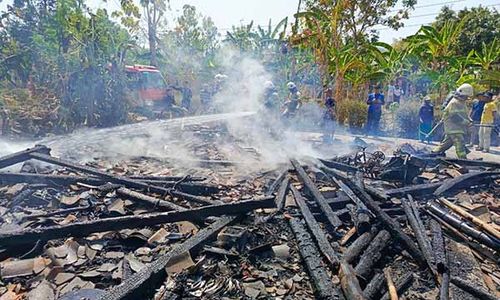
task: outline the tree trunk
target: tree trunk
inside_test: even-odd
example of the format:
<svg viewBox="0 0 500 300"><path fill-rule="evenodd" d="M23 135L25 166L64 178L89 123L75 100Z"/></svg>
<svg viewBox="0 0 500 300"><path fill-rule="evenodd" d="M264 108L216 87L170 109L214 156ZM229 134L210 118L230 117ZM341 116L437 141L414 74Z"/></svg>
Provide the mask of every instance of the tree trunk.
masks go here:
<svg viewBox="0 0 500 300"><path fill-rule="evenodd" d="M157 57L156 36L156 30L155 25L154 25L152 20L148 20L148 35L150 54L150 64L154 66L158 65Z"/></svg>

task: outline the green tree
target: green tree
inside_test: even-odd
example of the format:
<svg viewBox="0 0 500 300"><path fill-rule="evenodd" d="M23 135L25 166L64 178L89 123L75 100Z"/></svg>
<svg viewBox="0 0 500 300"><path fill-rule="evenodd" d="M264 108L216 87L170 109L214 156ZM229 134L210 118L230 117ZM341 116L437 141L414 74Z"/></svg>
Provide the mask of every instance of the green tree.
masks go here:
<svg viewBox="0 0 500 300"><path fill-rule="evenodd" d="M169 0L139 0L144 12L143 14L147 25L147 37L149 46L150 56L150 64L154 66L158 66L158 51L157 47L158 39L158 29L161 21L167 9L167 4Z"/></svg>
<svg viewBox="0 0 500 300"><path fill-rule="evenodd" d="M459 54L466 57L471 50L477 50L481 49L483 43L488 44L492 42L496 39L500 39L500 13L494 8L489 8L481 6L463 9L458 12L456 12L445 6L443 7L434 24L438 30L442 28L448 22L458 23L463 22L462 29L457 40L457 49Z"/></svg>

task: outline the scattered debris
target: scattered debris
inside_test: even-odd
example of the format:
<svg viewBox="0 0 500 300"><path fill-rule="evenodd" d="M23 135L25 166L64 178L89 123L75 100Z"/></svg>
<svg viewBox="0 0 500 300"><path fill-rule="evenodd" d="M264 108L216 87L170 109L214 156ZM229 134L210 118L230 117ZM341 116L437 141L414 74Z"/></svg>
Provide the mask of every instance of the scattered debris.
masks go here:
<svg viewBox="0 0 500 300"><path fill-rule="evenodd" d="M49 147L39 146L0 158L0 169L30 160L37 160L56 166L28 172L0 171L0 294L3 299L98 299L107 300L130 299L171 299L194 298L217 299L386 299L410 298L416 294L448 299L454 293L482 299L497 299L500 280L497 255L500 248L500 207L496 196L499 190L500 170L498 164L430 158L407 146L388 158L379 150L368 152L365 144L359 151L338 158L301 161L295 158L273 170L240 172L248 164L225 159L209 142L216 136L215 129L205 136L206 143L195 151L204 151L199 160L202 164L181 169L154 158L127 158L124 162L92 161L86 164L51 156Z"/></svg>

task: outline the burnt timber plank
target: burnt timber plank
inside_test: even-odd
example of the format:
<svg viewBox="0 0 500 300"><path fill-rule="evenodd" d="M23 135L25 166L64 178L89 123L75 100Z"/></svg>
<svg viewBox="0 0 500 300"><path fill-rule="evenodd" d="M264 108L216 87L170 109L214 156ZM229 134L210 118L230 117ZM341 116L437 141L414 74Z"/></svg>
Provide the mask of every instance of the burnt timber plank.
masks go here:
<svg viewBox="0 0 500 300"><path fill-rule="evenodd" d="M276 206L279 211L283 210L285 204L286 196L288 193L290 185L290 179L291 178L287 177L281 182L281 184L277 192L275 200L276 202Z"/></svg>
<svg viewBox="0 0 500 300"><path fill-rule="evenodd" d="M354 219L356 227L358 234L362 234L370 229L370 218L368 209L365 205L354 193L346 184L336 178L333 176L331 177L338 186L356 205L358 209L354 213L355 218Z"/></svg>
<svg viewBox="0 0 500 300"><path fill-rule="evenodd" d="M393 237L400 241L409 253L417 262L420 266L424 267L426 266L426 262L421 251L409 236L405 233L403 231L399 224L385 212L380 207L366 191L361 187L348 178L341 179L351 188L366 206L383 224ZM325 172L334 176L336 176L339 172L326 167L320 168Z"/></svg>
<svg viewBox="0 0 500 300"><path fill-rule="evenodd" d="M99 177L112 183L124 185L129 188L134 188L156 193L163 195L172 195L190 201L199 203L213 205L218 203L203 197L197 196L178 191L171 188L166 188L150 185L137 180L134 180L123 176L111 174L107 172L102 171L95 168L82 165L69 161L53 157L49 155L34 152L29 154L31 158L53 164L65 167Z"/></svg>
<svg viewBox="0 0 500 300"><path fill-rule="evenodd" d="M375 236L376 236L379 230L375 227L372 227L370 231L364 233L357 238L346 250L343 255L343 260L348 261L346 262L352 263L363 251L371 242Z"/></svg>
<svg viewBox="0 0 500 300"><path fill-rule="evenodd" d="M185 175L187 176L167 176L157 175L159 176L153 175L130 175L132 176L127 176L132 179L143 180L165 181L177 181L181 180L184 182L203 181L207 179L205 177L195 176Z"/></svg>
<svg viewBox="0 0 500 300"><path fill-rule="evenodd" d="M405 212L408 221L415 235L418 244L421 250L429 268L433 274L435 274L434 270L432 248L431 250L430 243L425 232L425 228L420 228L423 227L422 222L419 217L415 214L411 204L412 200L411 196L406 199L402 199L401 203Z"/></svg>
<svg viewBox="0 0 500 300"><path fill-rule="evenodd" d="M29 173L5 172L0 172L0 183L5 185L19 183L40 184L44 184L52 186L65 186L73 184L82 183L96 186L105 184L107 181L99 178L93 177L74 175L37 174ZM204 184L183 182L179 183L171 181L147 180L133 179L135 180L152 185L170 188L175 186L179 188L179 190L195 195L209 195L218 192L219 190L216 186Z"/></svg>
<svg viewBox="0 0 500 300"><path fill-rule="evenodd" d="M271 208L275 206L274 197L267 197L260 200L249 200L226 204L213 205L189 210L137 215L101 219L82 222L77 222L65 225L53 226L0 233L0 244L4 246L33 243L39 240L44 241L72 236L73 237L85 237L92 233L150 226L165 223L198 220L213 216L242 214L260 208Z"/></svg>
<svg viewBox="0 0 500 300"><path fill-rule="evenodd" d="M290 226L296 238L298 245L298 249L302 258L305 263L306 267L315 289L317 299L345 299L337 287L335 287L322 262L320 253L315 244L304 223L296 218L291 218L289 221Z"/></svg>
<svg viewBox="0 0 500 300"><path fill-rule="evenodd" d="M442 181L438 183L430 183L414 185L400 188L392 189L385 191L386 194L391 197L402 198L408 195L423 197L427 196L428 197L433 197L432 193L442 185Z"/></svg>
<svg viewBox="0 0 500 300"><path fill-rule="evenodd" d="M395 284L397 292L397 294L401 296L412 284L414 279L414 277L412 273L407 273ZM381 300L389 300L390 298L389 293L387 292L382 296Z"/></svg>
<svg viewBox="0 0 500 300"><path fill-rule="evenodd" d="M314 183L296 159L292 159L291 162L297 172L297 174L307 190L311 193L313 198L318 204L321 210L324 214L328 221L335 229L342 225L342 223L338 216L335 214L330 206L327 202L325 198L318 189Z"/></svg>
<svg viewBox="0 0 500 300"><path fill-rule="evenodd" d="M207 241L214 238L216 234L226 226L232 223L237 217L229 217L225 216L216 221L216 222L201 230L196 234L181 244L176 245L167 253L156 260L146 267L125 280L119 285L112 288L103 295L99 300L126 300L149 299L161 282L163 282L167 275L165 269L169 261L173 258L185 252L195 252Z"/></svg>
<svg viewBox="0 0 500 300"><path fill-rule="evenodd" d="M331 168L346 172L350 172L354 173L360 171L359 168L342 163L336 162L336 161L321 159L317 159L326 166L330 168Z"/></svg>
<svg viewBox="0 0 500 300"><path fill-rule="evenodd" d="M337 254L331 245L325 233L316 220L313 215L299 191L292 185L291 190L294 196L296 202L304 218L304 220L317 243L320 252L324 255L327 260L332 266L335 270L339 264L339 258Z"/></svg>
<svg viewBox="0 0 500 300"><path fill-rule="evenodd" d="M14 153L1 157L0 158L0 169L3 168L28 160L31 158L30 154L36 152L45 153L49 153L50 149L44 146L37 145L35 147L27 149L26 150Z"/></svg>
<svg viewBox="0 0 500 300"><path fill-rule="evenodd" d="M447 180L441 183L441 186L434 191L434 196L438 197L444 194L460 189L467 188L474 185L481 184L485 184L491 182L493 176L497 176L500 175L500 171L487 171L483 172L473 172L461 175L456 177L452 179Z"/></svg>
<svg viewBox="0 0 500 300"><path fill-rule="evenodd" d="M165 200L160 199L153 197L122 187L116 190L117 195L119 195L131 200L152 206L156 207L160 207L168 210L181 211L187 210L183 207Z"/></svg>
<svg viewBox="0 0 500 300"><path fill-rule="evenodd" d="M288 173L288 168L284 168L279 174L275 180L272 183L266 193L266 195L270 195L274 194L281 185L282 182L285 178Z"/></svg>
<svg viewBox="0 0 500 300"><path fill-rule="evenodd" d="M363 291L363 293L367 299L375 300L377 295L382 291L383 291L385 286L386 286L386 282L385 277L383 273L377 273L368 284Z"/></svg>
<svg viewBox="0 0 500 300"><path fill-rule="evenodd" d="M381 230L375 237L370 244L361 257L358 263L355 268L356 274L364 279L367 279L372 270L375 265L382 257L382 251L390 245L391 236L389 232L385 230Z"/></svg>
<svg viewBox="0 0 500 300"><path fill-rule="evenodd" d="M361 288L353 268L351 265L344 261L341 261L339 275L341 286L345 296L349 300L362 300L366 299Z"/></svg>

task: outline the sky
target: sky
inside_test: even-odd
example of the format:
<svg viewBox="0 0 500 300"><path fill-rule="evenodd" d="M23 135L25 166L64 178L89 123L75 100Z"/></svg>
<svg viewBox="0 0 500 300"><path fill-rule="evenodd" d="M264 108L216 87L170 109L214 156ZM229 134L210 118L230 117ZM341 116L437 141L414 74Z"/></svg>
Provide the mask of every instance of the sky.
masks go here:
<svg viewBox="0 0 500 300"><path fill-rule="evenodd" d="M179 0L170 0L172 10L168 13L168 17L173 18L181 13L182 7L185 4L194 5L203 15L210 16L214 21L219 30L224 34L232 25L247 24L253 20L255 25L266 26L271 18L274 24L276 24L285 17L289 16L289 22L293 21L293 14L297 11L298 0L187 0L183 1ZM500 0L484 0L480 1L466 0L418 0L415 9L411 12L409 20L404 20L405 26L397 31L381 26L374 27L379 31L381 41L391 43L395 40L415 33L422 24L427 24L433 21L439 12L442 6L446 5L455 10L459 10L465 7L484 6L500 9ZM119 0L88 0L89 5L94 8L105 8L110 12L117 9L119 5ZM0 10L4 9L6 4L13 0L0 0Z"/></svg>

